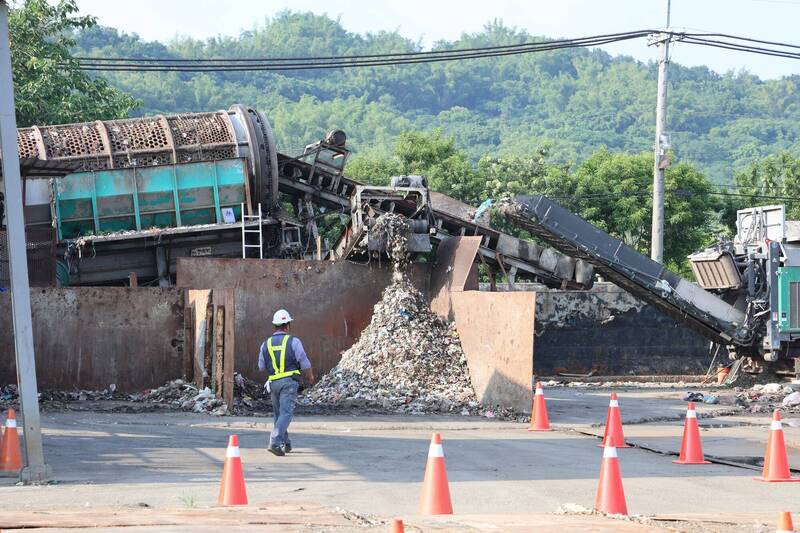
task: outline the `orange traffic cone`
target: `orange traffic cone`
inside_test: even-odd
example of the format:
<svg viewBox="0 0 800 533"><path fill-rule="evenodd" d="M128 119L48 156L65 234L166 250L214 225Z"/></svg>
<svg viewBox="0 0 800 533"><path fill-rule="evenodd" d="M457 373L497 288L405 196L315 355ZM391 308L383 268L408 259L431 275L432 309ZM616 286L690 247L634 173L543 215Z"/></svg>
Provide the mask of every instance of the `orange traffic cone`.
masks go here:
<svg viewBox="0 0 800 533"><path fill-rule="evenodd" d="M782 427L781 418L779 410L774 410L773 417L765 455L762 476L754 479L761 481L770 482L800 482L799 478L791 478Z"/></svg>
<svg viewBox="0 0 800 533"><path fill-rule="evenodd" d="M442 444L440 434L434 433L430 444L428 458L423 483L420 507L420 513L424 515L453 514Z"/></svg>
<svg viewBox="0 0 800 533"><path fill-rule="evenodd" d="M779 515L778 527L775 533L795 533L795 528L794 530L791 514L790 512L781 512Z"/></svg>
<svg viewBox="0 0 800 533"><path fill-rule="evenodd" d="M610 445L604 447L603 458L601 465L600 477L597 492L595 504L595 510L610 514L616 514L627 515L627 508L624 493L616 448Z"/></svg>
<svg viewBox="0 0 800 533"><path fill-rule="evenodd" d="M551 431L542 385L541 383L536 383L535 391L532 410L531 423L527 431Z"/></svg>
<svg viewBox="0 0 800 533"><path fill-rule="evenodd" d="M596 446L603 447L609 445L619 448L631 448L625 442L622 426L617 395L612 392L611 395L607 415L605 431L602 443Z"/></svg>
<svg viewBox="0 0 800 533"><path fill-rule="evenodd" d="M21 459L21 453L17 428L16 418L14 409L9 409L5 426L5 431L2 444L2 448L0 448L0 471L9 472L18 471L22 468Z"/></svg>
<svg viewBox="0 0 800 533"><path fill-rule="evenodd" d="M228 444L221 483L218 504L223 505L247 505L248 502L240 454L238 439L238 435L230 435Z"/></svg>
<svg viewBox="0 0 800 533"><path fill-rule="evenodd" d="M680 454L678 460L674 460L673 463L678 464L710 464L710 461L704 460L701 441L694 403L688 402L684 429Z"/></svg>
<svg viewBox="0 0 800 533"><path fill-rule="evenodd" d="M392 523L391 532L392 533L404 533L404 525L402 520L400 519L394 519Z"/></svg>

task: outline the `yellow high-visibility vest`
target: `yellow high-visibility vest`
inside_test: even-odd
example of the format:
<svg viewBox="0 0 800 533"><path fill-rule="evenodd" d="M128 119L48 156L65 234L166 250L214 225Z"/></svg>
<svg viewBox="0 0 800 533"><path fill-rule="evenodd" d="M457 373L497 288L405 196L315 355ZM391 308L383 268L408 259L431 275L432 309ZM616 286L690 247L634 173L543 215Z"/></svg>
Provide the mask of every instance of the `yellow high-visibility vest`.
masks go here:
<svg viewBox="0 0 800 533"><path fill-rule="evenodd" d="M285 334L280 344L281 345L273 345L273 336L269 337L267 341L267 348L271 360L273 371L272 375L269 376L268 381L272 381L283 378L301 374L300 370L285 371L285 366L286 352L290 335ZM279 360L276 352L280 353Z"/></svg>

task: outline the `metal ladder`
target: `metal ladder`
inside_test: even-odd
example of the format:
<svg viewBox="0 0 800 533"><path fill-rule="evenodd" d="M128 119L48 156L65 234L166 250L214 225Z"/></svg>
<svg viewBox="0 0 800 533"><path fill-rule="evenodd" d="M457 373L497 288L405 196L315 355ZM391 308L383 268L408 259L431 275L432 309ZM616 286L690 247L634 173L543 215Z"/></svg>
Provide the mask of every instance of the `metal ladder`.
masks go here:
<svg viewBox="0 0 800 533"><path fill-rule="evenodd" d="M263 260L263 247L262 224L262 216L261 203L258 204L257 214L251 215L246 214L245 205L243 202L241 205L242 249L242 258L247 258L247 248L258 248L259 254L259 258ZM246 239L246 233L258 233L258 244L247 244ZM257 229L247 229L248 223L252 226L252 222L257 222Z"/></svg>

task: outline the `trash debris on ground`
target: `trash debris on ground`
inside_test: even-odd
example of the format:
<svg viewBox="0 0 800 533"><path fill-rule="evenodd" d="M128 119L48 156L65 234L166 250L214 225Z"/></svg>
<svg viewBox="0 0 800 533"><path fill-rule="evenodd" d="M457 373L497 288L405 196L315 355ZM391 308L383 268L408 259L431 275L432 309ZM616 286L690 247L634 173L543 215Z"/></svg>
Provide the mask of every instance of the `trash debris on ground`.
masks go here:
<svg viewBox="0 0 800 533"><path fill-rule="evenodd" d="M784 397L781 404L785 407L791 407L800 405L800 392L795 391Z"/></svg>
<svg viewBox="0 0 800 533"><path fill-rule="evenodd" d="M690 391L685 394L682 401L691 402L696 402L700 403L704 401L704 397L703 393L695 392Z"/></svg>
<svg viewBox="0 0 800 533"><path fill-rule="evenodd" d="M223 400L215 396L209 387L199 390L193 385L181 379L176 379L160 387L142 393L129 395L129 399L134 402L145 402L155 404L164 404L170 407L184 411L190 411L200 413L206 412L216 415L224 415L228 413L228 409Z"/></svg>
<svg viewBox="0 0 800 533"><path fill-rule="evenodd" d="M717 396L709 394L703 396L703 403L704 403L712 405L717 404L719 400Z"/></svg>
<svg viewBox="0 0 800 533"><path fill-rule="evenodd" d="M789 412L796 412L800 413L800 392L795 391L792 387L779 383L769 383L765 384L756 384L747 389L743 389L737 388L734 403L750 413L769 413L778 408L782 409Z"/></svg>
<svg viewBox="0 0 800 533"><path fill-rule="evenodd" d="M218 415L228 414L228 409L222 399L216 398L209 388L199 390L192 384L181 379L171 381L160 387L131 394L120 393L114 383L107 388L99 391L86 390L66 391L44 390L39 393L40 406L45 410L68 409L137 412L160 409L170 409ZM0 389L0 409L4 410L10 407L19 408L17 385L10 384Z"/></svg>

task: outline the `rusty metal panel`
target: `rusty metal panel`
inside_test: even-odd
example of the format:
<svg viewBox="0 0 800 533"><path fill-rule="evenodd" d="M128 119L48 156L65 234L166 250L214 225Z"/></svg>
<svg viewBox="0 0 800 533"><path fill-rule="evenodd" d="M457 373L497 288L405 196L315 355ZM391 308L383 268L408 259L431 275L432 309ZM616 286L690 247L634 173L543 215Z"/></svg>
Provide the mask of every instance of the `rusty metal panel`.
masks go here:
<svg viewBox="0 0 800 533"><path fill-rule="evenodd" d="M39 384L42 389L103 389L114 383L120 391L137 391L162 385L167 380L181 377L183 372L183 291L172 288L77 287L73 288L40 288L31 290L34 341ZM10 293L0 293L0 383L16 383L13 344L13 329L10 316Z"/></svg>
<svg viewBox="0 0 800 533"><path fill-rule="evenodd" d="M190 288L236 288L235 297L236 371L247 377L260 380L266 377L256 368L260 345L272 331L271 318L275 310L285 307L294 318L291 332L301 339L318 375L327 372L338 363L341 353L352 345L371 319L374 305L379 301L383 290L390 282L391 274L388 264L363 265L347 262L323 261L228 259L209 258L179 258L177 265L177 281L179 286ZM412 275L416 285L424 294L428 295L429 265L418 264L413 267Z"/></svg>
<svg viewBox="0 0 800 533"><path fill-rule="evenodd" d="M530 412L534 353L534 325L536 305L536 292L491 292L465 291L450 294L455 322L468 363L471 379L479 401L488 405L497 404L513 407L519 411Z"/></svg>
<svg viewBox="0 0 800 533"><path fill-rule="evenodd" d="M449 237L441 241L437 248L436 261L435 265L431 272L431 308L438 314L452 320L452 307L449 296L451 292L458 292L478 289L477 276L477 267L475 263L475 259L481 244L482 238L478 236L468 237Z"/></svg>

